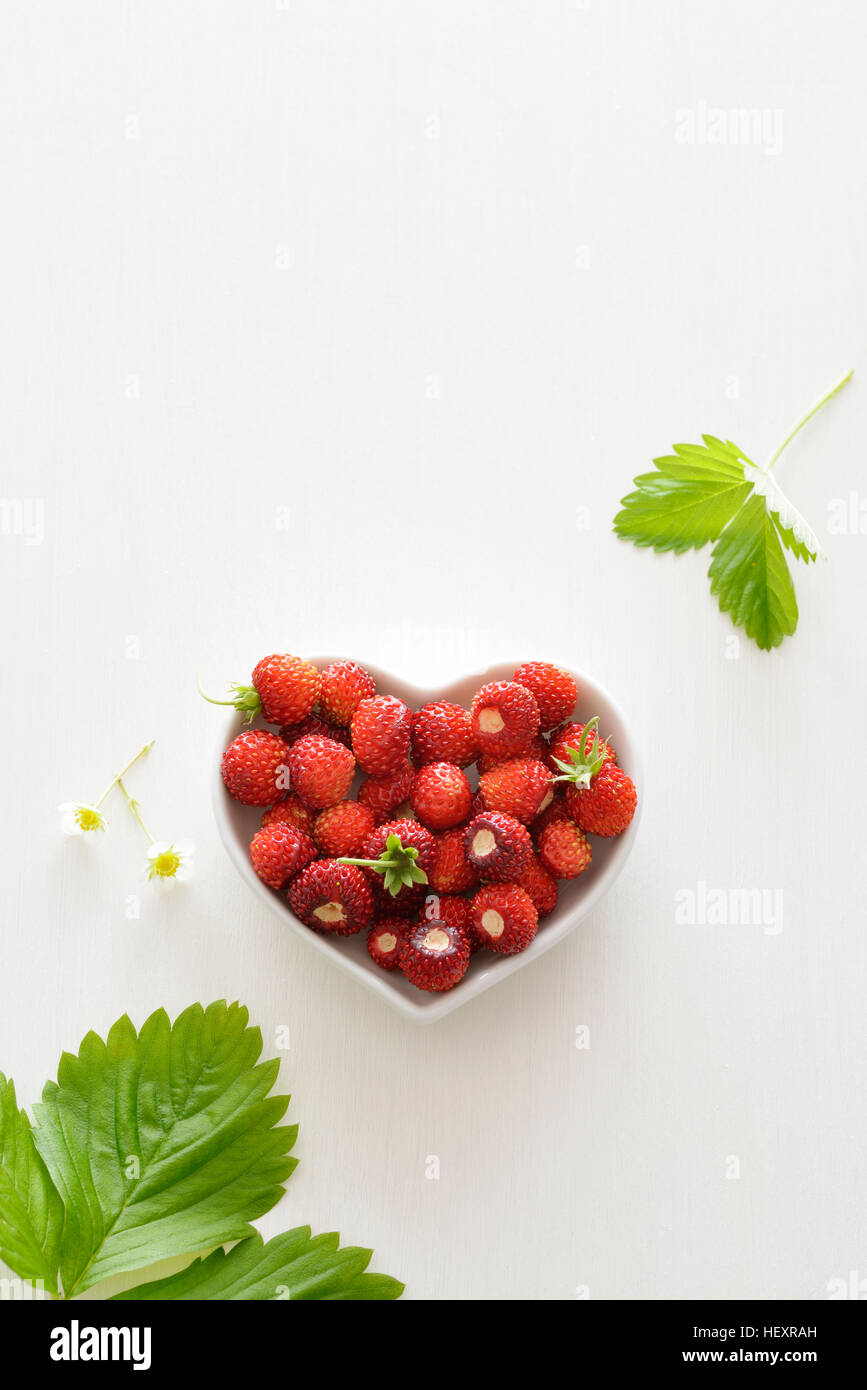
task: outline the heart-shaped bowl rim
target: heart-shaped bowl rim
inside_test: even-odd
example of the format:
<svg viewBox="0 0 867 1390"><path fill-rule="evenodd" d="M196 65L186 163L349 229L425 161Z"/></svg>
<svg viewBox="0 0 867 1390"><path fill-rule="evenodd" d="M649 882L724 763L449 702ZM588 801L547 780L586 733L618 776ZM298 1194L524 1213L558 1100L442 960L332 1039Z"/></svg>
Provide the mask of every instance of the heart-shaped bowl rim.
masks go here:
<svg viewBox="0 0 867 1390"><path fill-rule="evenodd" d="M425 1023L434 1022L479 995L509 975L533 962L572 932L611 887L625 865L636 838L644 793L641 760L632 731L619 706L597 681L563 662L554 662L573 676L580 690L576 713L585 719L599 714L601 734L610 737L619 762L638 787L639 801L632 823L622 835L608 840L593 837L593 863L576 881L560 882L560 897L555 911L541 921L536 938L524 952L513 956L498 956L486 950L475 954L465 977L455 988L440 994L417 990L398 971L387 972L376 966L366 950L366 932L349 938L330 937L312 931L293 914L284 895L269 888L255 874L247 848L261 818L261 808L246 807L231 797L224 787L219 764L224 748L244 726L241 716L233 712L225 726L215 761L213 804L219 833L228 854L246 884L298 936L409 1019ZM432 700L449 700L469 707L474 694L483 684L510 678L522 661L498 661L482 673L462 675L432 690L414 685L367 661L361 663L375 679L378 691L398 696L414 709ZM310 659L320 668L342 657L313 655Z"/></svg>

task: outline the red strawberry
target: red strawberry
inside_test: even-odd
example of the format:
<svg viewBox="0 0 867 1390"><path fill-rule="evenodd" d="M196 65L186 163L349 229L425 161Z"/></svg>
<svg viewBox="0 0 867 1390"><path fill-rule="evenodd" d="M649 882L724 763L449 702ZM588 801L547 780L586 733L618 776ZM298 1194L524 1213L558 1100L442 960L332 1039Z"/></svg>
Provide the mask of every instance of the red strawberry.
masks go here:
<svg viewBox="0 0 867 1390"><path fill-rule="evenodd" d="M414 776L411 791L411 801L415 816L432 830L445 830L460 824L467 818L471 806L472 794L466 775L458 766L445 762L425 764Z"/></svg>
<svg viewBox="0 0 867 1390"><path fill-rule="evenodd" d="M528 893L514 883L483 886L472 900L472 930L480 944L500 954L511 955L524 950L535 939L538 923L537 911Z"/></svg>
<svg viewBox="0 0 867 1390"><path fill-rule="evenodd" d="M429 868L435 840L432 833L418 821L410 818L404 818L378 825L371 833L365 845L365 853L369 856L375 856L383 852L391 835L396 835L401 838L402 844L417 849L419 866L425 869Z"/></svg>
<svg viewBox="0 0 867 1390"><path fill-rule="evenodd" d="M221 762L221 771L226 788L234 798L247 805L268 806L284 797L288 788L288 757L291 750L278 735L264 730L248 730L239 734L225 750Z"/></svg>
<svg viewBox="0 0 867 1390"><path fill-rule="evenodd" d="M311 714L297 724L282 726L279 733L289 745L308 734L315 734L335 740L349 747L350 743L348 730L328 723L318 715Z"/></svg>
<svg viewBox="0 0 867 1390"><path fill-rule="evenodd" d="M375 828L368 837L364 846L363 855L373 873L379 874L386 890L399 889L407 875L408 862L420 872L421 878L412 873L411 880L420 883L428 883L427 872L433 863L435 840L432 832L416 820L401 819L384 823ZM397 845L388 843L397 840ZM391 896L397 896L396 890Z"/></svg>
<svg viewBox="0 0 867 1390"><path fill-rule="evenodd" d="M637 805L637 794L633 782L621 768L610 762L605 762L586 788L566 785L566 805L574 821L584 831L607 838L621 834L631 822Z"/></svg>
<svg viewBox="0 0 867 1390"><path fill-rule="evenodd" d="M535 698L540 712L541 728L546 731L569 717L572 713L578 701L578 688L573 678L566 672L548 663L542 662L528 662L516 669L513 679L531 691Z"/></svg>
<svg viewBox="0 0 867 1390"><path fill-rule="evenodd" d="M277 803L263 812L261 823L261 828L276 822L281 822L291 825L311 836L313 832L314 816L294 792L289 792L283 801Z"/></svg>
<svg viewBox="0 0 867 1390"><path fill-rule="evenodd" d="M435 842L431 832L415 820L403 819L385 823L373 830L365 843L362 857L347 857L342 861L365 869L372 886L377 912L409 914L415 910L424 896L428 882L427 871L432 862Z"/></svg>
<svg viewBox="0 0 867 1390"><path fill-rule="evenodd" d="M459 893L475 887L478 881L478 873L467 857L464 843L465 833L464 828L457 828L437 835L432 863L428 873L430 885L437 893Z"/></svg>
<svg viewBox="0 0 867 1390"><path fill-rule="evenodd" d="M407 762L395 772L384 778L367 777L361 782L358 793L358 800L370 808L378 824L390 817L409 795L411 789L413 774L413 767Z"/></svg>
<svg viewBox="0 0 867 1390"><path fill-rule="evenodd" d="M553 801L554 792L551 775L544 763L533 758L519 757L498 764L480 777L479 785L486 809L503 812L527 824L531 821Z"/></svg>
<svg viewBox="0 0 867 1390"><path fill-rule="evenodd" d="M312 663L290 655L272 655L259 661L253 671L252 683L260 698L262 715L267 722L283 725L296 723L312 712L319 696L320 674Z"/></svg>
<svg viewBox="0 0 867 1390"><path fill-rule="evenodd" d="M543 868L556 879L572 879L577 877L589 867L592 855L591 846L584 833L572 820L557 820L548 825L542 832L538 841L538 856Z"/></svg>
<svg viewBox="0 0 867 1390"><path fill-rule="evenodd" d="M549 746L546 740L541 734L536 734L519 756L540 761L547 763L549 752ZM503 756L490 753L483 753L477 760L477 766L480 774L485 773L511 759L514 755Z"/></svg>
<svg viewBox="0 0 867 1390"><path fill-rule="evenodd" d="M570 720L553 731L550 742L547 762L552 771L557 772L563 770L558 766L559 762L569 763L574 761L570 750L579 751L586 724ZM592 750L594 734L598 739L598 749L597 756L601 756L604 761L612 762L616 760L614 751L609 742L598 737L595 733L595 724L591 720L591 727L585 747L587 751Z"/></svg>
<svg viewBox="0 0 867 1390"><path fill-rule="evenodd" d="M375 922L368 932L367 941L367 949L374 962L382 968L389 971L399 968L401 951L403 942L416 925L415 921L409 918L389 917Z"/></svg>
<svg viewBox="0 0 867 1390"><path fill-rule="evenodd" d="M316 847L308 835L289 824L277 821L256 832L249 846L250 859L257 874L270 888L279 889L285 886L292 877L316 857Z"/></svg>
<svg viewBox="0 0 867 1390"><path fill-rule="evenodd" d="M475 696L472 706L472 727L482 753L505 757L515 755L525 750L539 730L540 718L535 698L530 691L515 682L499 681L484 686Z"/></svg>
<svg viewBox="0 0 867 1390"><path fill-rule="evenodd" d="M317 810L334 804L346 795L355 772L355 760L351 751L334 740L316 735L306 735L290 747L288 755L291 785L306 806Z"/></svg>
<svg viewBox="0 0 867 1390"><path fill-rule="evenodd" d="M209 698L199 686L202 696L214 704L231 705L245 715L248 723L260 713L267 722L282 725L292 725L303 719L313 710L319 695L320 673L312 663L288 654L274 654L261 659L253 670L251 686L231 684L232 697L229 701Z"/></svg>
<svg viewBox="0 0 867 1390"><path fill-rule="evenodd" d="M328 858L338 858L342 856L359 856L362 852L366 841L375 827L375 820L369 808L354 800L346 799L338 802L320 812L316 819L313 834L316 843L322 853Z"/></svg>
<svg viewBox="0 0 867 1390"><path fill-rule="evenodd" d="M513 881L527 863L532 853L532 843L528 830L514 818L499 812L484 812L471 821L465 832L465 847L468 858L484 878L500 882Z"/></svg>
<svg viewBox="0 0 867 1390"><path fill-rule="evenodd" d="M294 913L307 925L317 930L344 936L355 934L369 925L373 915L373 897L369 884L361 870L329 859L321 859L310 864L299 873L289 887L289 903Z"/></svg>
<svg viewBox="0 0 867 1390"><path fill-rule="evenodd" d="M433 920L444 921L447 925L454 926L467 933L469 932L471 916L470 904L468 898L452 895L428 894L419 919L420 923Z"/></svg>
<svg viewBox="0 0 867 1390"><path fill-rule="evenodd" d="M402 944L400 963L405 977L418 988L428 991L440 992L450 989L460 981L466 972L470 956L470 946L466 934L458 928L441 921L426 921L416 927Z"/></svg>
<svg viewBox="0 0 867 1390"><path fill-rule="evenodd" d="M356 662L345 660L332 663L325 667L321 674L321 685L319 697L319 707L325 718L335 725L348 726L360 702L375 695L376 685L372 676Z"/></svg>
<svg viewBox="0 0 867 1390"><path fill-rule="evenodd" d="M469 712L460 706L446 701L435 701L422 706L412 717L412 748L415 761L420 766L430 763L446 762L462 767L472 764L476 759L478 750Z"/></svg>
<svg viewBox="0 0 867 1390"><path fill-rule="evenodd" d="M525 866L516 877L515 882L527 892L534 904L540 919L553 911L557 904L559 893L557 882L543 866L537 856L533 853Z"/></svg>
<svg viewBox="0 0 867 1390"><path fill-rule="evenodd" d="M353 715L351 726L352 747L359 765L368 775L384 778L398 771L407 759L410 744L412 715L410 709L403 701L391 696L378 696L361 700Z"/></svg>

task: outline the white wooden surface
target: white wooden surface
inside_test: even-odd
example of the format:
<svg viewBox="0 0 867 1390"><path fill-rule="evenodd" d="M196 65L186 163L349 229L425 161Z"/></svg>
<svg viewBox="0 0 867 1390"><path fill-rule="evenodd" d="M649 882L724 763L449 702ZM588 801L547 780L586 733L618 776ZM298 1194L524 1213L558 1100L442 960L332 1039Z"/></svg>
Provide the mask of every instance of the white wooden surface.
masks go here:
<svg viewBox="0 0 867 1390"><path fill-rule="evenodd" d="M590 3L48 4L7 6L2 18L2 494L44 502L44 543L3 534L1 1062L28 1100L88 1028L221 996L245 1000L272 1053L277 1028L291 1031L283 1068L302 1161L266 1232L304 1221L377 1248L376 1266L406 1278L410 1298L827 1297L829 1280L867 1269L864 1212L864 754L864 534L828 532L832 499L865 494L863 10L857 3ZM244 889L218 843L207 794L218 715L197 698L195 670L217 690L270 649L358 651L423 683L514 651L567 653L606 684L634 718L646 752L645 819L632 862L603 907L562 947L431 1030L415 1029L302 947ZM853 364L856 380L785 456L779 479L822 535L830 562L798 571L799 634L770 657L741 642L707 595L705 556L656 558L615 541L609 522L632 477L674 441L719 432L762 460L806 407ZM148 737L158 743L131 781L157 834L197 840L199 877L189 891L155 900L142 884L137 830L116 801L108 839L94 852L60 839L55 804L91 796ZM699 885L783 891L782 928L678 924L676 894ZM764 145L680 143L683 114L717 106L770 112Z"/></svg>

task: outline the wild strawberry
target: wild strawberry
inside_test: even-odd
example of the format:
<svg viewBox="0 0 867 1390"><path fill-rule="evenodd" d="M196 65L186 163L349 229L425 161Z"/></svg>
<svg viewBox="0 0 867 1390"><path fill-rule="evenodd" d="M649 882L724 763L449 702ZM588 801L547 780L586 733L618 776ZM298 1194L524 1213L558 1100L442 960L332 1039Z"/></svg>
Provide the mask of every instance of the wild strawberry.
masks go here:
<svg viewBox="0 0 867 1390"><path fill-rule="evenodd" d="M226 788L234 798L247 805L268 806L284 798L288 785L288 757L291 750L278 735L264 730L248 730L237 735L224 752L221 763L221 771Z"/></svg>
<svg viewBox="0 0 867 1390"><path fill-rule="evenodd" d="M372 776L384 778L398 771L407 759L410 744L412 715L410 709L403 701L391 696L377 696L361 700L352 717L351 727L352 747L361 770Z"/></svg>
<svg viewBox="0 0 867 1390"><path fill-rule="evenodd" d="M412 752L417 765L444 762L465 767L475 762L478 750L469 712L460 706L446 701L435 701L422 706L412 717Z"/></svg>
<svg viewBox="0 0 867 1390"><path fill-rule="evenodd" d="M548 663L542 662L530 662L518 667L512 679L529 689L535 697L540 713L541 728L547 731L571 715L578 701L578 690L574 679L566 672Z"/></svg>
<svg viewBox="0 0 867 1390"><path fill-rule="evenodd" d="M264 811L260 824L262 828L277 822L289 824L311 836L313 832L314 816L294 792L289 792L283 801L277 803Z"/></svg>
<svg viewBox="0 0 867 1390"><path fill-rule="evenodd" d="M338 858L342 856L357 856L361 854L366 841L375 827L375 820L369 808L354 800L347 799L339 801L320 812L316 818L313 834L316 843L323 855L330 858Z"/></svg>
<svg viewBox="0 0 867 1390"><path fill-rule="evenodd" d="M393 816L398 806L410 795L414 768L406 761L397 771L384 778L367 777L361 782L358 792L358 800L370 808L378 824Z"/></svg>
<svg viewBox="0 0 867 1390"><path fill-rule="evenodd" d="M408 891L428 883L427 871L432 864L435 845L433 833L418 822L407 818L385 823L375 828L367 838L361 857L346 857L342 860L367 870L372 882L380 881L385 893L403 904L413 895Z"/></svg>
<svg viewBox="0 0 867 1390"><path fill-rule="evenodd" d="M466 775L458 766L443 761L424 765L414 776L411 791L411 802L415 816L432 830L447 830L466 820L470 809L472 794Z"/></svg>
<svg viewBox="0 0 867 1390"><path fill-rule="evenodd" d="M607 838L621 834L631 822L637 805L637 794L633 782L621 768L605 761L586 789L576 785L566 787L566 805L574 821L584 831Z"/></svg>
<svg viewBox="0 0 867 1390"><path fill-rule="evenodd" d="M558 820L549 824L541 833L538 840L538 856L543 868L557 879L575 879L589 867L592 855L591 847L584 832L572 820Z"/></svg>
<svg viewBox="0 0 867 1390"><path fill-rule="evenodd" d="M479 786L486 809L503 812L527 824L549 805L553 799L554 792L551 775L544 763L531 758L520 757L498 764L480 777Z"/></svg>
<svg viewBox="0 0 867 1390"><path fill-rule="evenodd" d="M267 722L282 725L294 725L311 713L319 697L320 673L312 663L289 654L274 654L259 660L253 672L251 686L232 684L230 690L233 696L231 700L217 700L207 696L199 687L204 698L215 704L230 705L244 713L248 723L260 714Z"/></svg>
<svg viewBox="0 0 867 1390"><path fill-rule="evenodd" d="M373 894L362 870L328 859L321 859L309 864L291 883L289 889L289 902L293 912L307 925L319 931L345 936L355 934L369 925L373 915Z"/></svg>
<svg viewBox="0 0 867 1390"><path fill-rule="evenodd" d="M528 893L514 883L483 886L473 898L471 908L473 933L480 944L500 954L511 955L523 951L533 940L537 932L538 920L537 911Z"/></svg>
<svg viewBox="0 0 867 1390"><path fill-rule="evenodd" d="M430 885L437 893L449 894L462 892L475 887L478 881L477 870L467 857L464 841L465 833L463 827L446 831L436 836L433 858L428 874Z"/></svg>
<svg viewBox="0 0 867 1390"><path fill-rule="evenodd" d="M546 740L541 734L536 734L519 756L523 758L528 758L547 763L549 752L549 746ZM498 754L486 753L478 755L477 766L479 774L485 773L511 759L514 755L502 756Z"/></svg>
<svg viewBox="0 0 867 1390"><path fill-rule="evenodd" d="M470 928L471 912L469 899L460 896L440 894L427 894L419 919L420 922L438 920L468 933Z"/></svg>
<svg viewBox="0 0 867 1390"><path fill-rule="evenodd" d="M430 865L435 839L432 833L417 820L408 817L378 825L371 833L365 845L365 851L368 855L380 853L386 848L388 839L393 835L397 835L402 841L403 845L417 850L417 856L420 867L427 869Z"/></svg>
<svg viewBox="0 0 867 1390"><path fill-rule="evenodd" d="M328 723L318 715L311 714L297 724L282 726L279 733L287 743L292 744L305 735L314 734L343 743L346 748L350 746L349 734L347 729Z"/></svg>
<svg viewBox="0 0 867 1390"><path fill-rule="evenodd" d="M367 935L367 950L376 964L389 972L399 967L401 950L403 942L416 925L413 919L392 917L374 922Z"/></svg>
<svg viewBox="0 0 867 1390"><path fill-rule="evenodd" d="M291 746L287 757L292 787L304 803L312 809L321 809L331 805L345 797L354 776L355 760L351 751L334 740L316 735L306 735Z"/></svg>
<svg viewBox="0 0 867 1390"><path fill-rule="evenodd" d="M249 846L250 859L259 878L271 888L279 889L285 886L292 877L316 857L316 848L309 836L292 825L277 821L256 832Z"/></svg>
<svg viewBox="0 0 867 1390"><path fill-rule="evenodd" d="M375 695L376 683L372 676L356 662L345 660L329 664L322 670L319 700L319 707L325 718L335 725L348 726L360 702Z"/></svg>
<svg viewBox="0 0 867 1390"><path fill-rule="evenodd" d="M415 928L402 944L400 963L405 977L418 988L433 992L446 991L458 983L466 972L470 956L470 946L466 934L458 928L441 921L424 921Z"/></svg>
<svg viewBox="0 0 867 1390"><path fill-rule="evenodd" d="M557 882L543 866L536 855L532 854L524 867L514 881L527 892L534 904L540 919L553 911L557 904L559 893Z"/></svg>
<svg viewBox="0 0 867 1390"><path fill-rule="evenodd" d="M508 757L522 752L530 743L539 730L540 718L535 698L530 691L515 682L499 681L484 686L475 696L471 710L472 727L482 753Z"/></svg>
<svg viewBox="0 0 867 1390"><path fill-rule="evenodd" d="M465 832L465 847L467 855L483 878L501 882L514 881L515 877L527 863L532 853L532 842L528 831L517 819L498 812L484 812L471 821Z"/></svg>
<svg viewBox="0 0 867 1390"><path fill-rule="evenodd" d="M596 755L604 761L612 762L616 761L614 751L609 742L600 738L596 731L596 721L591 721L589 726L576 721L570 721L558 727L552 733L546 762L553 772L561 771L560 763L575 765L576 761L574 754L580 750L585 730L589 728L584 752L589 755L593 748L594 738L598 744Z"/></svg>

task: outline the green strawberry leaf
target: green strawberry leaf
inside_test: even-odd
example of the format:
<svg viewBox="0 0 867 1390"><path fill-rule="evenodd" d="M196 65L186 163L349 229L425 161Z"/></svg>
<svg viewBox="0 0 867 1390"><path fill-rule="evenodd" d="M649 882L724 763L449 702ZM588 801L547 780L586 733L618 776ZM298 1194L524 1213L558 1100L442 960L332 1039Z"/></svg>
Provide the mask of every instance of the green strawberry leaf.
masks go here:
<svg viewBox="0 0 867 1390"><path fill-rule="evenodd" d="M714 546L710 567L711 592L717 596L720 608L765 651L777 646L797 629L798 611L793 585L781 544L778 524L769 512L762 496L754 495L741 509Z"/></svg>
<svg viewBox="0 0 867 1390"><path fill-rule="evenodd" d="M651 546L659 552L670 551L679 554L691 548L698 549L718 537L749 495L753 485L745 479L744 464L750 462L737 446L703 434L704 445L676 444L675 454L654 459L656 472L639 475L635 480L636 490L622 499L621 508L614 520L614 529L618 536L640 546Z"/></svg>
<svg viewBox="0 0 867 1390"><path fill-rule="evenodd" d="M115 1295L113 1301L198 1300L392 1300L401 1296L404 1285L389 1276L365 1273L373 1251L354 1247L339 1248L339 1235L329 1233L312 1238L309 1227L295 1228L266 1242L257 1234L236 1244L228 1253L220 1248L175 1274Z"/></svg>
<svg viewBox="0 0 867 1390"><path fill-rule="evenodd" d="M679 554L715 541L709 571L712 593L716 595L720 606L764 651L774 648L797 629L798 609L784 550L806 564L815 560L821 549L816 534L785 495L771 472L781 455L804 426L842 389L854 374L851 370L798 422L763 468L758 468L735 444L705 433L702 444L676 444L672 454L654 460L657 472L638 475L634 481L636 490L624 497L612 524L616 535L637 545ZM563 775L578 782L584 771L563 761L557 763Z"/></svg>
<svg viewBox="0 0 867 1390"><path fill-rule="evenodd" d="M19 1277L44 1287L46 1291L56 1296L60 1241L64 1218L62 1201L34 1144L32 1127L26 1113L18 1108L13 1082L0 1073L0 1258Z"/></svg>
<svg viewBox="0 0 867 1390"><path fill-rule="evenodd" d="M150 1016L137 1035L126 1015L111 1028L105 1043L91 1031L76 1056L62 1055L56 1083L48 1083L35 1113L34 1141L62 1197L66 1216L59 1250L64 1294L70 1298L110 1275L142 1268L157 1261L251 1236L250 1221L271 1209L297 1161L287 1156L296 1139L297 1126L278 1126L290 1098L268 1095L279 1074L277 1060L256 1065L263 1046L259 1029L247 1028L247 1009L221 1002L187 1009L172 1025L163 1009Z"/></svg>

